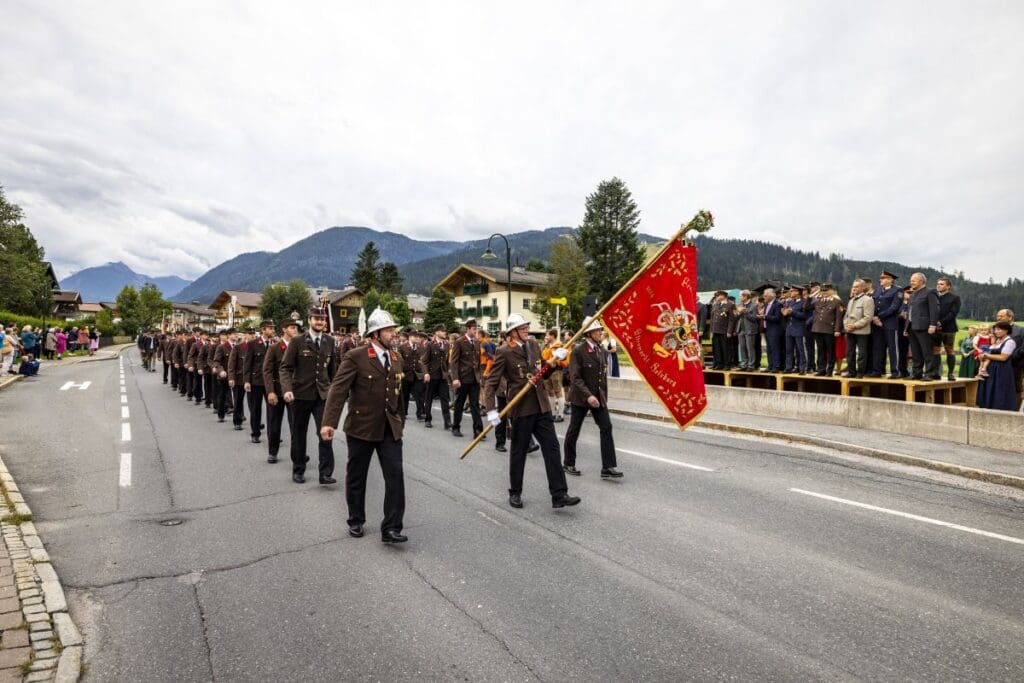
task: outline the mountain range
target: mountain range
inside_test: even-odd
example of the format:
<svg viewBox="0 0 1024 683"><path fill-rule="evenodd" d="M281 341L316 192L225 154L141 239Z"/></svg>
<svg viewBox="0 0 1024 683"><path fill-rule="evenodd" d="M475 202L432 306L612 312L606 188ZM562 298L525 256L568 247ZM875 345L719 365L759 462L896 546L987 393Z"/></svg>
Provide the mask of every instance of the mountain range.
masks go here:
<svg viewBox="0 0 1024 683"><path fill-rule="evenodd" d="M138 274L122 262L109 262L101 266L86 268L60 280L61 288L66 291L78 291L85 302L113 301L124 286L131 285L138 289L148 283L154 284L163 292L176 292L189 285L191 281L175 276L152 277L144 274Z"/></svg>

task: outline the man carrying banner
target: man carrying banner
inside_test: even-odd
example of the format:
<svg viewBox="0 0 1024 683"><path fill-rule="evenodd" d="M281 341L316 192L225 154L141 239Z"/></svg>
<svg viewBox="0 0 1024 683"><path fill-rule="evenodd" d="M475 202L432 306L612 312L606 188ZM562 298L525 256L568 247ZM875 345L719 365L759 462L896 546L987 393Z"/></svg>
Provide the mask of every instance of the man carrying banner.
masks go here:
<svg viewBox="0 0 1024 683"><path fill-rule="evenodd" d="M576 467L576 446L581 426L589 411L599 428L602 465L601 479L620 478L624 475L616 469L616 456L611 423L607 406L607 367L602 345L603 329L599 321L594 321L583 331L584 341L574 346L569 364L571 417L564 444L565 455L564 468L568 474L578 476L582 473Z"/></svg>
<svg viewBox="0 0 1024 683"><path fill-rule="evenodd" d="M552 370L552 363L565 358L567 349L557 349L551 361L542 368L541 353L538 343L529 335L529 323L520 314L510 314L506 323L508 343L496 351L491 371L486 380L484 401L488 420L493 427L502 423L496 407L495 394L501 381L505 380L509 396L515 396L529 383L534 385L511 409L511 439L509 505L515 508L523 508L522 496L523 478L527 454L531 436L535 436L541 446L553 508L578 505L580 497L569 496L548 396L541 380Z"/></svg>

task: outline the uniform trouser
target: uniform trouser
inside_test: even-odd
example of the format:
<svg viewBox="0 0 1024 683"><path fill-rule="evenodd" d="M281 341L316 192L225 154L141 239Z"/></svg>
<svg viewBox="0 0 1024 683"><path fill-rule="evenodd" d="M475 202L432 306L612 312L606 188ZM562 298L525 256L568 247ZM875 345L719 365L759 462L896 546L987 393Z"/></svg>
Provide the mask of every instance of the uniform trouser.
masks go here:
<svg viewBox="0 0 1024 683"><path fill-rule="evenodd" d="M496 445L501 446L505 445L510 427L509 418L506 416L495 428ZM496 405L499 413L506 407L508 402L507 397L502 394L496 397Z"/></svg>
<svg viewBox="0 0 1024 683"><path fill-rule="evenodd" d="M937 357L933 352L933 344L932 337L927 330L912 330L908 331L913 364L911 373L912 377L938 377Z"/></svg>
<svg viewBox="0 0 1024 683"><path fill-rule="evenodd" d="M334 468L334 456L331 442L322 440L319 435L321 427L325 404L323 399L306 400L302 399L295 399L293 404L291 442L290 453L293 466L293 474L304 474L307 460L306 447L310 417L313 418L319 443L318 449L319 457L318 468L320 476L329 476L333 474Z"/></svg>
<svg viewBox="0 0 1024 683"><path fill-rule="evenodd" d="M804 337L805 349L806 349L807 367L808 371L812 372L816 371L816 342L814 334L810 329L810 325L808 322L808 327Z"/></svg>
<svg viewBox="0 0 1024 683"><path fill-rule="evenodd" d="M470 411L472 422L474 436L483 430L483 426L479 408L479 392L480 386L477 382L461 384L456 393L453 423L453 429L460 429L463 412L467 398L470 403Z"/></svg>
<svg viewBox="0 0 1024 683"><path fill-rule="evenodd" d="M564 440L564 465L569 466L576 466L576 446L581 427L588 412L592 414L593 418L599 429L602 469L616 468L616 457L611 422L608 409L604 407L594 408L590 406L580 406L573 404L571 408L571 416Z"/></svg>
<svg viewBox="0 0 1024 683"><path fill-rule="evenodd" d="M381 524L381 530L402 531L405 505L404 478L402 456L402 441L394 438L389 424L385 428L385 435L383 441L367 441L351 436L347 436L348 459L346 469L346 499L348 507L348 525L365 524L365 496L368 470L374 451L376 451L384 479L385 488L384 501L384 518Z"/></svg>
<svg viewBox="0 0 1024 683"><path fill-rule="evenodd" d="M786 347L786 340L784 330L773 329L770 331L766 330L765 337L767 343L768 361L768 370L782 370L784 362Z"/></svg>
<svg viewBox="0 0 1024 683"><path fill-rule="evenodd" d="M199 374L199 370L193 373L193 398L197 404L202 402L204 397L204 393L206 374Z"/></svg>
<svg viewBox="0 0 1024 683"><path fill-rule="evenodd" d="M268 446L268 455L276 457L278 453L282 441L281 436L283 418L287 415L290 433L293 425L293 415L292 404L287 403L279 399L277 405L267 405L267 424Z"/></svg>
<svg viewBox="0 0 1024 683"><path fill-rule="evenodd" d="M233 423L236 427L242 425L244 421L244 415L245 395L244 386L240 384L236 381L235 385L232 389L233 413Z"/></svg>
<svg viewBox="0 0 1024 683"><path fill-rule="evenodd" d="M227 379L218 378L215 378L215 405L217 413L219 419L224 419L228 409L230 390Z"/></svg>
<svg viewBox="0 0 1024 683"><path fill-rule="evenodd" d="M784 370L795 370L801 373L806 372L807 366L807 358L803 334L799 336L791 336L787 335L785 339L785 359Z"/></svg>
<svg viewBox="0 0 1024 683"><path fill-rule="evenodd" d="M888 358L890 374L899 374L899 341L897 329L887 329L877 326L873 326L871 335L873 348L873 360L872 373L883 375L886 371L886 359Z"/></svg>
<svg viewBox="0 0 1024 683"><path fill-rule="evenodd" d="M847 343L847 371L852 374L863 375L867 373L868 366L868 349L870 345L870 334L857 334L849 333L846 335Z"/></svg>
<svg viewBox="0 0 1024 683"><path fill-rule="evenodd" d="M422 417L423 405L423 400L420 388L423 384L419 380L411 379L409 380L403 379L402 384L402 397L403 415L407 417L408 413L409 403L411 399L415 402L416 418Z"/></svg>
<svg viewBox="0 0 1024 683"><path fill-rule="evenodd" d="M179 373L177 368L172 364L170 366L170 383L172 390L178 390L178 377Z"/></svg>
<svg viewBox="0 0 1024 683"><path fill-rule="evenodd" d="M835 359L835 336L831 333L814 333L815 345L817 348L817 360L816 365L818 373L823 373L830 376L834 371Z"/></svg>
<svg viewBox="0 0 1024 683"><path fill-rule="evenodd" d="M729 351L728 364L730 368L738 365L739 353L739 338L734 334L729 340Z"/></svg>
<svg viewBox="0 0 1024 683"><path fill-rule="evenodd" d="M214 395L215 378L212 370L207 369L204 374L204 388L205 404L208 408L213 405Z"/></svg>
<svg viewBox="0 0 1024 683"><path fill-rule="evenodd" d="M440 405L443 418L443 422L446 428L450 425L449 396L449 392L447 382L443 378L432 379L426 385L426 393L424 403L424 412L425 422L429 424L432 420L432 411L433 399L436 397L440 399Z"/></svg>
<svg viewBox="0 0 1024 683"><path fill-rule="evenodd" d="M739 344L739 356L740 366L746 368L756 368L754 364L756 355L755 342L756 334L738 334Z"/></svg>
<svg viewBox="0 0 1024 683"><path fill-rule="evenodd" d="M560 451L552 415L548 413L539 413L531 415L519 417L512 421L512 427L510 457L510 486L509 493L522 494L523 478L528 448L531 441L531 436L535 436L541 447L550 493L554 498L566 494L568 489L560 456Z"/></svg>
<svg viewBox="0 0 1024 683"><path fill-rule="evenodd" d="M169 374L171 366L169 362L165 361L163 363L163 373L162 378L164 383L167 383L169 379Z"/></svg>
<svg viewBox="0 0 1024 683"><path fill-rule="evenodd" d="M730 341L725 333L712 333L713 368L719 369L728 367Z"/></svg>
<svg viewBox="0 0 1024 683"><path fill-rule="evenodd" d="M179 369L179 395L191 397L192 391L191 386L193 373L183 367Z"/></svg>
<svg viewBox="0 0 1024 683"><path fill-rule="evenodd" d="M425 412L424 404L425 394L425 384L422 380L418 379L413 383L412 390L412 397L415 403L417 417L423 418Z"/></svg>
<svg viewBox="0 0 1024 683"><path fill-rule="evenodd" d="M898 340L898 365L902 376L909 376L909 370L910 334L909 330L906 330L905 333L898 332L897 338Z"/></svg>
<svg viewBox="0 0 1024 683"><path fill-rule="evenodd" d="M262 385L250 384L250 390L247 394L248 405L249 409L251 434L254 438L258 438L261 434L261 430L263 411L263 406L265 398L265 387Z"/></svg>

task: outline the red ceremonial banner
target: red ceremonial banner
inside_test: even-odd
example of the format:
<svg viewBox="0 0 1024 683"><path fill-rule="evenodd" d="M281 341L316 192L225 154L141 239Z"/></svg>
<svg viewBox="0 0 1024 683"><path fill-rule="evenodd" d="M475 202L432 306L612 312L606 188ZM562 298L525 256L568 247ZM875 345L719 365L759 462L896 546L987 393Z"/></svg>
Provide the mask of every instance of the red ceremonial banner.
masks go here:
<svg viewBox="0 0 1024 683"><path fill-rule="evenodd" d="M635 368L672 415L681 429L685 429L703 413L707 406L703 369L703 360L697 323L697 249L676 238L640 275L605 308L602 317L605 326L629 356Z"/></svg>

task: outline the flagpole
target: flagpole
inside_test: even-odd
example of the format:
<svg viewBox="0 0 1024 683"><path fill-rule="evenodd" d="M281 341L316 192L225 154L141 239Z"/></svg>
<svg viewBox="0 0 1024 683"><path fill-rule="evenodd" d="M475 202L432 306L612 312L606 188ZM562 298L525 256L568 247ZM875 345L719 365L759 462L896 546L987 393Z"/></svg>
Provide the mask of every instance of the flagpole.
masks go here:
<svg viewBox="0 0 1024 683"><path fill-rule="evenodd" d="M590 317L579 328L569 341L564 344L564 348L570 348L583 334L589 323L601 318L604 311L625 291L648 270L649 266L664 254L679 239L685 239L688 231L707 232L713 225L713 217L709 212L701 210L688 223L681 225L679 230L666 242L652 258L648 259L638 271L625 283ZM503 421L512 409L529 391L534 389L540 379L543 369L529 378L527 383L505 407L498 415ZM486 436L492 430L493 426L489 421L481 433L476 436L473 441L469 443L460 456L460 460L465 458ZM553 357L547 364L554 365L557 361Z"/></svg>

